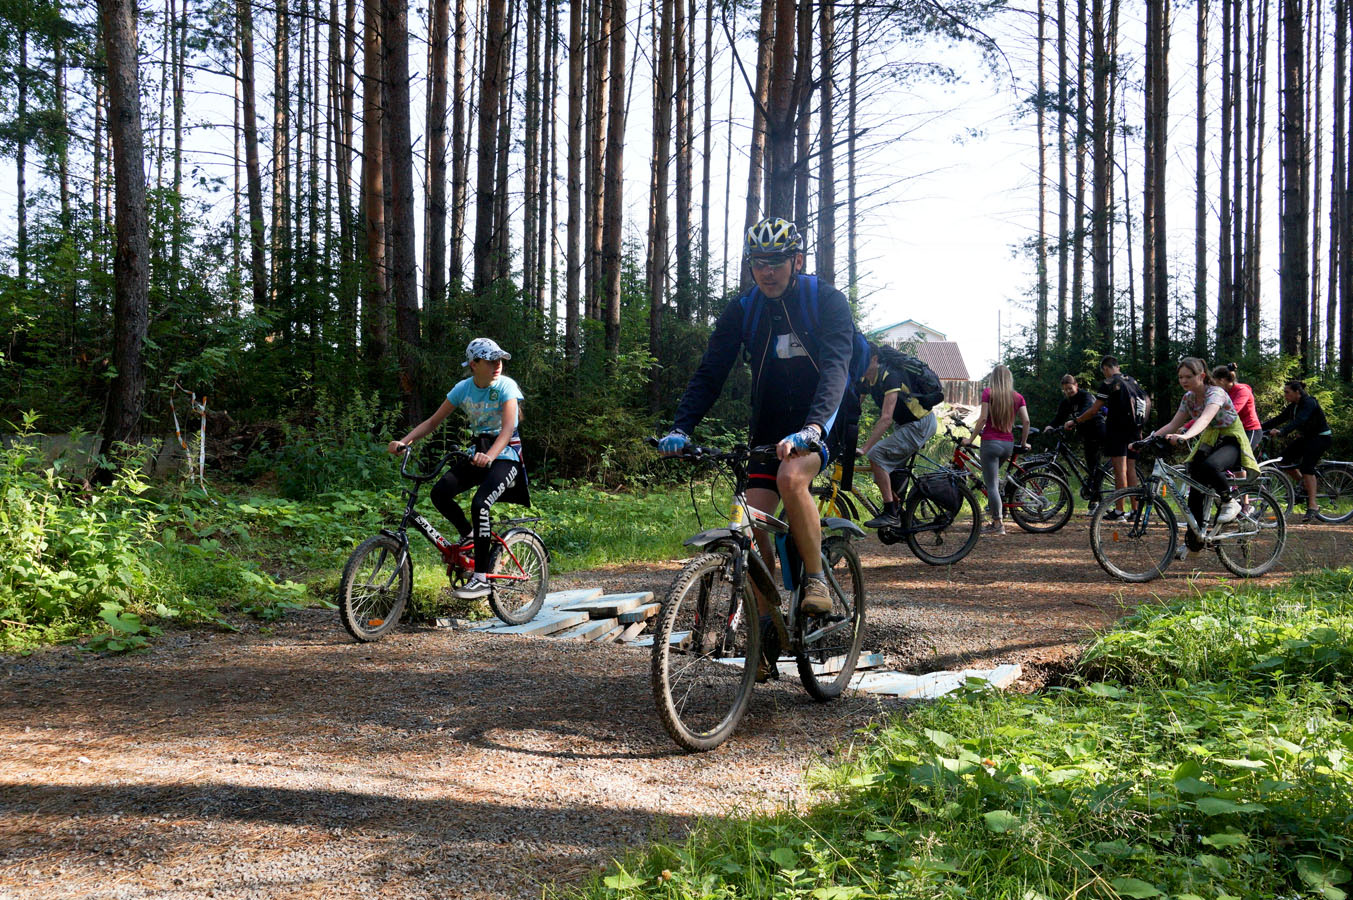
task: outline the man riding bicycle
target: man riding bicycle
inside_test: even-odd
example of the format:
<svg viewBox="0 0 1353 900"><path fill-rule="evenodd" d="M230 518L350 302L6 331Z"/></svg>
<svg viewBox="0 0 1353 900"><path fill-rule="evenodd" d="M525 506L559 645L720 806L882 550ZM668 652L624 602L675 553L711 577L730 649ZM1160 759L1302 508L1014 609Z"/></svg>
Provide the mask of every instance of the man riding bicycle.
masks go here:
<svg viewBox="0 0 1353 900"><path fill-rule="evenodd" d="M831 595L820 566L821 524L809 485L827 463L826 437L836 420L847 384L855 329L846 295L812 276L800 274L804 266L803 239L795 224L780 218L766 218L747 231L743 248L755 283L753 290L729 303L717 321L705 353L680 402L672 430L659 443L664 455L677 455L689 442L691 433L716 400L741 349L751 365L753 384L750 445L777 444L777 462L749 464L748 504L772 514L779 495L806 573L801 609L809 615L824 615L832 609ZM773 568L776 555L769 535L756 532L761 557ZM757 597L759 613L767 617L773 598Z"/></svg>

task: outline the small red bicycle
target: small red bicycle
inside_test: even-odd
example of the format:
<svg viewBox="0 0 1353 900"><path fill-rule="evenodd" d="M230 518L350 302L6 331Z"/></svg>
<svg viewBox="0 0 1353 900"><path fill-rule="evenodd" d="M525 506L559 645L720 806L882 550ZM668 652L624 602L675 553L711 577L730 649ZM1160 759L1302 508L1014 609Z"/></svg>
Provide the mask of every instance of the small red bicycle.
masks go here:
<svg viewBox="0 0 1353 900"><path fill-rule="evenodd" d="M409 499L398 529L386 529L360 543L345 564L339 586L340 615L346 629L358 642L378 641L399 622L412 591L413 564L408 537L410 524L440 551L452 588L465 584L474 570L473 539L454 543L443 537L415 507L421 485L435 481L450 461L474 456L469 450L448 452L430 472L422 473L407 471L411 453L406 449L399 474L413 483L403 491ZM495 521L491 526L493 557L488 577L493 589L488 600L493 613L509 625L529 622L541 608L549 583L549 554L541 537L526 525L540 521L539 516Z"/></svg>

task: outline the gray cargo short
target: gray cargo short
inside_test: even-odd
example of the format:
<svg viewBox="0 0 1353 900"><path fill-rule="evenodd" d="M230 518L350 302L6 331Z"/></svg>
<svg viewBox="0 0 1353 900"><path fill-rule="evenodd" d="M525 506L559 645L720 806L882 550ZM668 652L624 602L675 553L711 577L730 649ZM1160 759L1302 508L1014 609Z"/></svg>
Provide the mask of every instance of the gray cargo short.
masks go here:
<svg viewBox="0 0 1353 900"><path fill-rule="evenodd" d="M919 420L894 427L893 432L877 443L868 453L869 459L889 472L899 469L937 433L937 420L931 412Z"/></svg>

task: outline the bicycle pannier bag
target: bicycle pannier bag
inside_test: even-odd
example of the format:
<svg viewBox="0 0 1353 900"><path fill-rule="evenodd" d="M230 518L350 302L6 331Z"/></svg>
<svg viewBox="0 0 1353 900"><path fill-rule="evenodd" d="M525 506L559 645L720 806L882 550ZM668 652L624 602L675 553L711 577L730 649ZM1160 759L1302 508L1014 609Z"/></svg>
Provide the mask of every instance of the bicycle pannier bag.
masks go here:
<svg viewBox="0 0 1353 900"><path fill-rule="evenodd" d="M918 476L917 481L917 490L939 507L951 513L956 513L960 508L962 501L956 474L949 472L936 472Z"/></svg>

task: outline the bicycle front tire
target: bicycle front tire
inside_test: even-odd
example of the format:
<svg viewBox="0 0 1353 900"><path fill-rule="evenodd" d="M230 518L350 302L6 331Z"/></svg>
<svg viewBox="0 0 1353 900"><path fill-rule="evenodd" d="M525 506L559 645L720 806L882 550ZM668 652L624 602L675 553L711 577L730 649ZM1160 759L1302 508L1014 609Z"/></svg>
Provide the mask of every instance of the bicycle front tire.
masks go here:
<svg viewBox="0 0 1353 900"><path fill-rule="evenodd" d="M958 485L960 501L959 509L952 513L941 508L932 500L913 488L908 498L902 519L902 527L908 547L923 562L936 566L957 563L969 554L978 541L982 519L980 503L966 481Z"/></svg>
<svg viewBox="0 0 1353 900"><path fill-rule="evenodd" d="M1227 570L1240 577L1251 578L1265 574L1276 566L1284 550L1286 538L1286 520L1279 500L1266 488L1261 488L1249 495L1247 508L1233 521L1224 525L1216 545L1219 558Z"/></svg>
<svg viewBox="0 0 1353 900"><path fill-rule="evenodd" d="M380 639L397 625L411 594L412 582L412 566L409 556L396 539L388 535L380 534L363 541L353 552L344 566L339 585L339 604L341 621L351 636L361 642L372 642Z"/></svg>
<svg viewBox="0 0 1353 900"><path fill-rule="evenodd" d="M1010 506L1010 515L1019 527L1031 533L1052 533L1064 527L1074 513L1074 495L1066 481L1060 477L1045 471L1037 473L1012 474L1009 479L1005 502Z"/></svg>
<svg viewBox="0 0 1353 900"><path fill-rule="evenodd" d="M1096 560L1107 573L1127 582L1146 582L1161 576L1173 560L1178 539L1176 516L1163 499L1139 487L1117 491L1105 497L1091 519L1091 547ZM1120 501L1124 501L1127 518L1112 520L1106 519ZM1137 505L1137 511L1132 510L1134 501Z"/></svg>
<svg viewBox="0 0 1353 900"><path fill-rule="evenodd" d="M1344 523L1353 518L1353 472L1342 466L1326 465L1317 466L1317 499L1319 506L1316 516L1322 522L1334 524Z"/></svg>
<svg viewBox="0 0 1353 900"><path fill-rule="evenodd" d="M528 622L539 612L549 588L549 557L542 540L530 529L514 529L503 536L503 545L498 547L493 567L493 574L507 577L491 579L492 591L489 597L489 604L495 615L508 624L516 625Z"/></svg>
<svg viewBox="0 0 1353 900"><path fill-rule="evenodd" d="M817 701L827 701L838 697L848 685L853 675L861 649L865 617L865 589L863 572L857 552L849 539L832 535L824 540L822 550L826 565L840 588L840 593L829 586L833 605L828 618L798 616L796 622L797 642L801 648L796 658L801 681L806 691ZM833 618L848 624L812 643L805 642L818 629L831 626L826 623Z"/></svg>
<svg viewBox="0 0 1353 900"><path fill-rule="evenodd" d="M744 580L733 581L733 559L730 553L710 552L695 558L682 569L670 588L659 613L652 651L650 675L655 705L664 728L677 744L690 751L708 751L720 745L732 735L749 704L761 653L759 621Z"/></svg>

